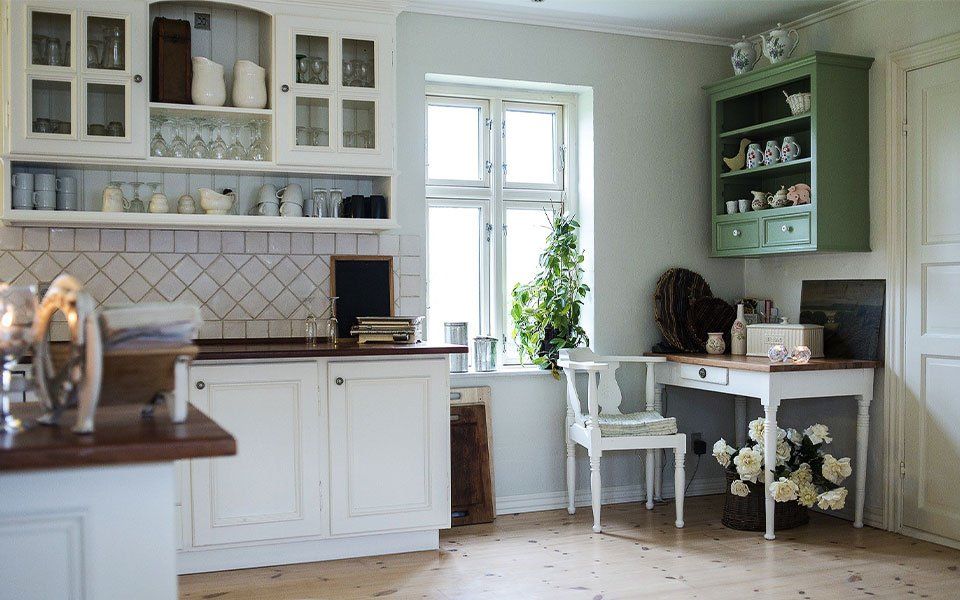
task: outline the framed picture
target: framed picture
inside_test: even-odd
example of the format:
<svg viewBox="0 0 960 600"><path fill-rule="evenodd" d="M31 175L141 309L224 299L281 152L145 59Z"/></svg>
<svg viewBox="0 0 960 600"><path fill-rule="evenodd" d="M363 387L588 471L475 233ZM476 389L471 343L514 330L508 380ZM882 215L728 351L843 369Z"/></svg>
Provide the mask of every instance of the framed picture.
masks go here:
<svg viewBox="0 0 960 600"><path fill-rule="evenodd" d="M356 318L362 316L394 316L394 278L392 256L333 255L330 260L330 285L331 295L338 297L337 310L339 337L343 338L350 337L350 330L357 322Z"/></svg>
<svg viewBox="0 0 960 600"><path fill-rule="evenodd" d="M824 353L826 357L877 360L883 360L882 338L884 318L885 280L803 280L802 285L800 312L800 323L824 325Z"/></svg>

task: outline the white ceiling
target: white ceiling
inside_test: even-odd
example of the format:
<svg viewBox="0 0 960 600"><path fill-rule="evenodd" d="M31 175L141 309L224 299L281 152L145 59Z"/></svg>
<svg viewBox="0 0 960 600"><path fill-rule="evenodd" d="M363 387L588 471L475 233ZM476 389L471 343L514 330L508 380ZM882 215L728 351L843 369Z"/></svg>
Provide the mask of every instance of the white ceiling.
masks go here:
<svg viewBox="0 0 960 600"><path fill-rule="evenodd" d="M835 10L845 5L859 4L858 0L545 0L539 3L528 0L412 0L407 10L520 22L526 21L564 26L617 31L642 35L646 33L660 33L667 37L673 33L692 38L702 37L704 41L720 42L746 35L750 36L771 29L777 22L788 23L827 9Z"/></svg>

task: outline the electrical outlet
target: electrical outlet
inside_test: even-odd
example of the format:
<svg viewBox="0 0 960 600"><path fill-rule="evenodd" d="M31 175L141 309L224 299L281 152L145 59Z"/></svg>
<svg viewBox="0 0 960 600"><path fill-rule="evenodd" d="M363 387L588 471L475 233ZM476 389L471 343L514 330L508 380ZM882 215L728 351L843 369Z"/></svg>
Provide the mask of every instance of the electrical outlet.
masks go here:
<svg viewBox="0 0 960 600"><path fill-rule="evenodd" d="M696 432L691 435L693 453L698 456L706 454L707 450L707 443L703 440L703 436L701 432Z"/></svg>
<svg viewBox="0 0 960 600"><path fill-rule="evenodd" d="M204 13L196 12L194 22L194 29L199 30L204 30L208 31L211 30L211 17L210 13Z"/></svg>

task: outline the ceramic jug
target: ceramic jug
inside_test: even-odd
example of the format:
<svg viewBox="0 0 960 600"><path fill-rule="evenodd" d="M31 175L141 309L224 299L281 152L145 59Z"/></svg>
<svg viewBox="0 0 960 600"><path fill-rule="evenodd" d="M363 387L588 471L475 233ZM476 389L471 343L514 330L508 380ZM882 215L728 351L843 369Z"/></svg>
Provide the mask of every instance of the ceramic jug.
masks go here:
<svg viewBox="0 0 960 600"><path fill-rule="evenodd" d="M713 333L708 333L708 339L705 345L707 353L712 354L723 354L727 348L721 332L715 332Z"/></svg>
<svg viewBox="0 0 960 600"><path fill-rule="evenodd" d="M764 152L763 161L763 165L771 165L780 162L780 149L778 143L773 140L767 142Z"/></svg>
<svg viewBox="0 0 960 600"><path fill-rule="evenodd" d="M102 212L123 212L130 207L130 202L124 196L119 184L115 183L111 183L104 188L102 196Z"/></svg>
<svg viewBox="0 0 960 600"><path fill-rule="evenodd" d="M224 106L226 96L223 66L204 57L197 56L192 58L193 72L191 95L193 103L197 105L214 106Z"/></svg>
<svg viewBox="0 0 960 600"><path fill-rule="evenodd" d="M751 191L753 198L751 204L751 206L754 211L758 211L767 208L767 201L768 193L761 191Z"/></svg>
<svg viewBox="0 0 960 600"><path fill-rule="evenodd" d="M749 145L746 155L746 166L748 169L757 167L761 165L763 161L763 152L757 142Z"/></svg>
<svg viewBox="0 0 960 600"><path fill-rule="evenodd" d="M761 34L763 50L764 54L772 64L778 63L790 57L793 52L796 48L799 42L799 35L795 29L787 30L783 29L781 23L777 23L777 27L766 34Z"/></svg>
<svg viewBox="0 0 960 600"><path fill-rule="evenodd" d="M781 162L787 162L792 161L800 156L800 147L793 136L786 136L783 140L781 148Z"/></svg>
<svg viewBox="0 0 960 600"><path fill-rule="evenodd" d="M737 75L752 71L760 57L753 42L747 40L743 35L741 41L731 45L733 49L731 60L734 70Z"/></svg>
<svg viewBox="0 0 960 600"><path fill-rule="evenodd" d="M237 107L258 109L266 107L267 101L266 78L266 70L250 60L237 60L234 67L234 77L232 93L233 105Z"/></svg>

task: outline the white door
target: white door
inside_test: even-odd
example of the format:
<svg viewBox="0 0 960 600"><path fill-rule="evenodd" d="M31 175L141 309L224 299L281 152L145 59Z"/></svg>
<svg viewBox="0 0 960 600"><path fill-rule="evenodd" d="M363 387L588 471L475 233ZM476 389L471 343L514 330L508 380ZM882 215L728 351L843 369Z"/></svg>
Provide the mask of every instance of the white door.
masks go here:
<svg viewBox="0 0 960 600"><path fill-rule="evenodd" d="M330 363L328 373L329 413L331 534L342 534L409 529L445 528L450 526L449 371L447 359Z"/></svg>
<svg viewBox="0 0 960 600"><path fill-rule="evenodd" d="M320 499L320 419L317 363L271 363L192 367L190 371L191 403L216 421L237 439L236 456L191 461L191 506L193 525L193 546L318 535L323 532Z"/></svg>
<svg viewBox="0 0 960 600"><path fill-rule="evenodd" d="M960 309L960 168L960 59L909 72L907 82L908 137L907 142L907 271L905 376L906 384L903 525L960 541L960 472L956 467L960 460Z"/></svg>

